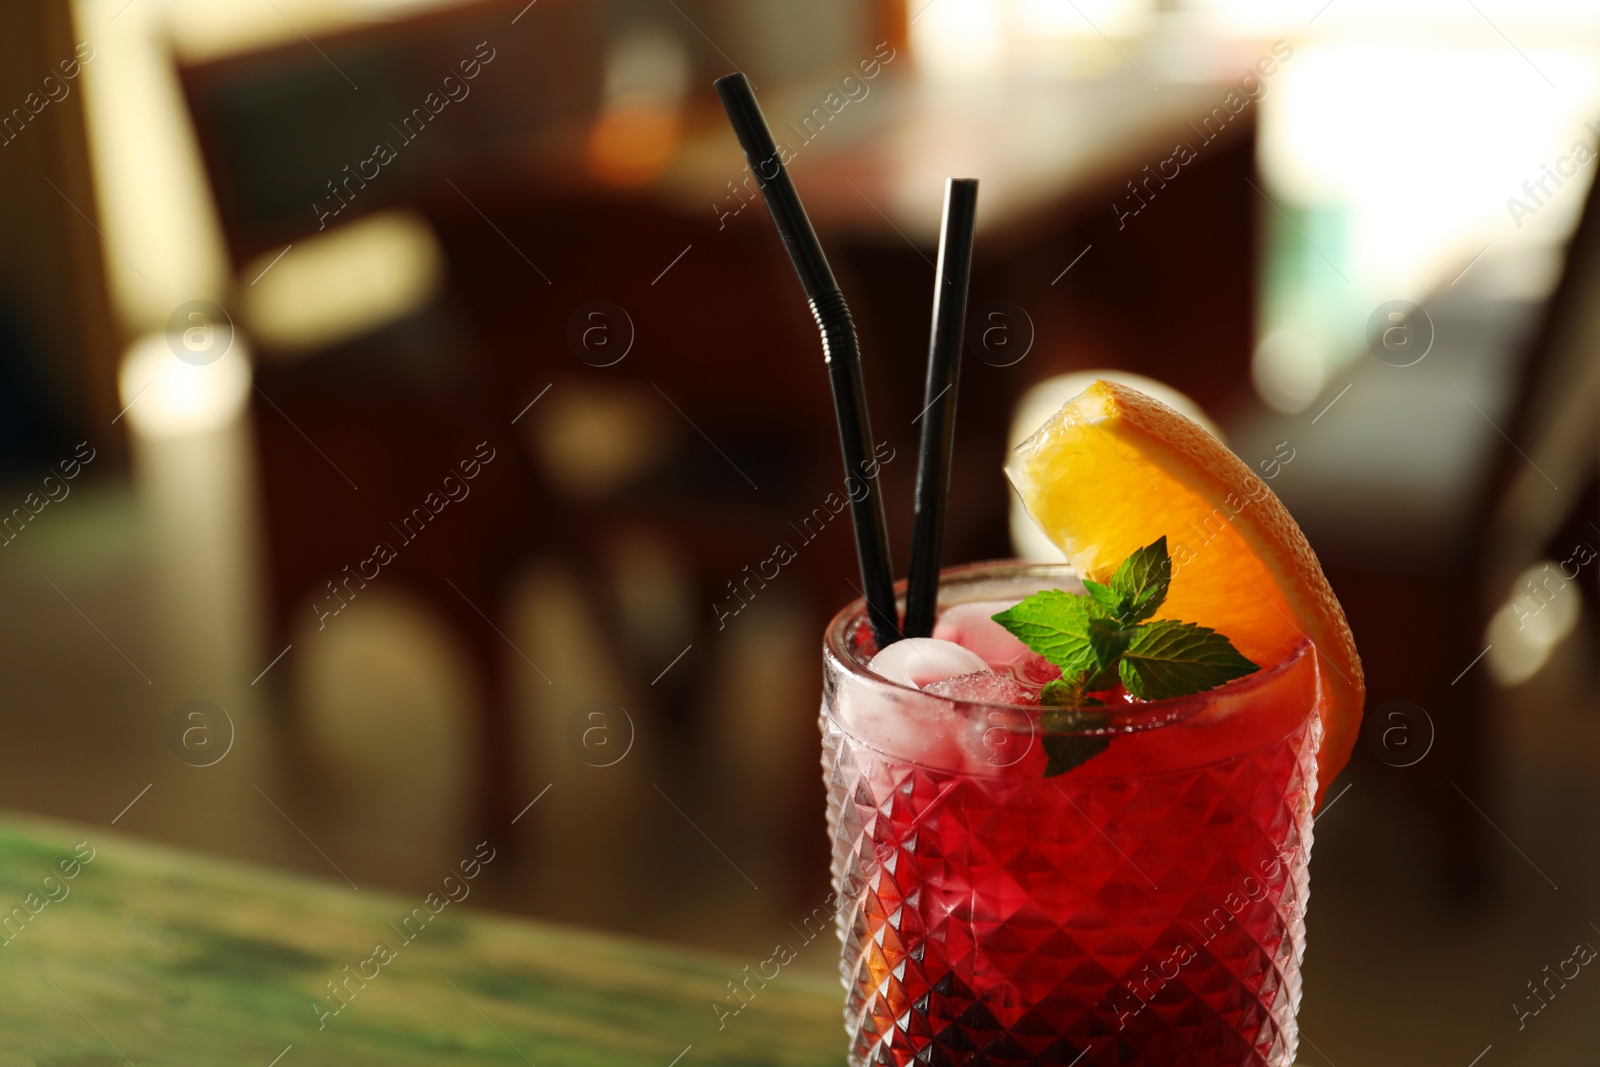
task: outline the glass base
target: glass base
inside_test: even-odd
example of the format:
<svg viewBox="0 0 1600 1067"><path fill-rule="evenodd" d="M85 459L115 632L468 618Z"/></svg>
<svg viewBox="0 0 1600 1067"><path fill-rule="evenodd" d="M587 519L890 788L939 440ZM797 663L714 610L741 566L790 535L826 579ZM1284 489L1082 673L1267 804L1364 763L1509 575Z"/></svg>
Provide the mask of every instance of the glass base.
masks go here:
<svg viewBox="0 0 1600 1067"><path fill-rule="evenodd" d="M1315 713L1274 743L1193 768L1161 774L1075 782L1073 772L1053 778L987 776L936 769L884 755L847 733L825 709L822 722L834 864L851 1064L1059 1064L1083 1067L1290 1067L1294 1059L1319 725Z"/></svg>

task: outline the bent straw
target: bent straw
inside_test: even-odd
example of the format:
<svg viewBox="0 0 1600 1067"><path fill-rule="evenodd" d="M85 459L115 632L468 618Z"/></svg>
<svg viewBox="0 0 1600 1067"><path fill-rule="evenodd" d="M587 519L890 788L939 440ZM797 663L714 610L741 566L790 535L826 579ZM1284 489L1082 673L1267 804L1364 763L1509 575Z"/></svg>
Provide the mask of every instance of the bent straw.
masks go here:
<svg viewBox="0 0 1600 1067"><path fill-rule="evenodd" d="M903 633L908 637L929 637L933 630L953 445L961 354L971 269L978 181L974 179L948 179L938 261L921 432L913 535Z"/></svg>
<svg viewBox="0 0 1600 1067"><path fill-rule="evenodd" d="M869 490L859 498L851 491L852 521L868 620L880 650L900 638L885 515L880 491L857 340L851 315L779 153L747 78L740 72L717 79L714 84L802 285L821 334L825 361L828 367L847 480L863 479Z"/></svg>

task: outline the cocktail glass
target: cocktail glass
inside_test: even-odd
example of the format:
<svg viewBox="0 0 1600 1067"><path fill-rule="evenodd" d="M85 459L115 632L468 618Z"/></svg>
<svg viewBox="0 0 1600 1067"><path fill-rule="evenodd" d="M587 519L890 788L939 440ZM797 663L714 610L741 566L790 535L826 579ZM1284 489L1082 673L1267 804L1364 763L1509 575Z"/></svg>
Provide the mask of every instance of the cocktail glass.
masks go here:
<svg viewBox="0 0 1600 1067"><path fill-rule="evenodd" d="M824 637L825 682L821 722L851 1064L1033 1064L1217 1067L1289 1067L1295 1054L1319 724L1316 652L1309 645L1248 677L1192 697L1080 712L956 701L885 681L865 667L876 650L859 600L835 617ZM1070 566L1001 562L950 568L940 578L940 609L971 601L1017 600L1047 587L1083 591ZM1046 777L1047 750L1087 757L1067 773Z"/></svg>

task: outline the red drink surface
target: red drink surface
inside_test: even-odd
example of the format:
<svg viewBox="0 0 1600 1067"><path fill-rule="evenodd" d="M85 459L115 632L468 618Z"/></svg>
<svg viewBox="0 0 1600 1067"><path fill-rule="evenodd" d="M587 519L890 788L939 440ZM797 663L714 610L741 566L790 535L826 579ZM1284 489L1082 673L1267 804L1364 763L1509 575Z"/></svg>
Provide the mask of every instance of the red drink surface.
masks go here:
<svg viewBox="0 0 1600 1067"><path fill-rule="evenodd" d="M1066 774L1045 778L1043 747L1027 728L1032 712L994 710L889 687L831 656L822 723L840 920L852 1063L1288 1066L1295 1051L1317 741L1315 654L1307 646L1290 660L1213 692L1147 707L1156 724L1140 730L1139 712L1123 716L1106 749ZM855 653L871 639L851 632Z"/></svg>

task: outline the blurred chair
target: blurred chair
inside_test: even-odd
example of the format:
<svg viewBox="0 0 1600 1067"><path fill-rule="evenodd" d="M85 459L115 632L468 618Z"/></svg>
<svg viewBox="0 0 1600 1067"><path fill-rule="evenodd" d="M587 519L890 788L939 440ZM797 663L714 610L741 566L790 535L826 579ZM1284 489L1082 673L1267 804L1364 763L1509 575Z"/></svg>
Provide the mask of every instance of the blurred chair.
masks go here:
<svg viewBox="0 0 1600 1067"><path fill-rule="evenodd" d="M1458 903L1477 899L1486 885L1490 830L1480 810L1494 806L1494 657L1490 620L1505 606L1514 575L1551 552L1560 561L1581 541L1600 547L1600 536L1589 523L1596 513L1596 399L1594 289L1600 282L1600 209L1592 187L1582 222L1571 242L1562 279L1547 305L1499 294L1489 281L1497 270L1526 271L1526 263L1498 264L1492 254L1421 302L1422 312L1394 320L1415 339L1430 334L1433 346L1420 358L1366 354L1309 409L1315 419L1260 414L1236 424L1235 447L1251 465L1273 457L1280 441L1295 453L1273 485L1301 521L1346 609L1367 671L1368 701L1357 783L1380 781L1425 812L1438 831L1442 876ZM1425 710L1420 720L1406 701Z"/></svg>
<svg viewBox="0 0 1600 1067"><path fill-rule="evenodd" d="M519 423L557 512L548 523L558 560L583 579L601 619L610 621L619 653L640 690L651 688L670 728L666 741L688 746L697 740L712 653L707 637L736 622L746 602L774 595L796 604L819 632L827 611L848 599L854 567L847 517L832 518L824 500L845 489L816 334L780 246L764 232L719 232L710 218L685 218L633 196L596 196L543 200L509 188L472 187L470 204L451 194L428 207L450 262L450 302L469 324L477 357L503 388L506 420L536 394L544 396ZM659 648L648 632L673 620L637 620L610 572L618 550L639 534L656 540L676 562L690 610L677 647ZM623 413L628 425L608 429L610 445L625 437L639 456L617 477L575 447L598 453L600 442L564 444L560 424L574 418L604 419L606 410ZM697 647L652 687L652 681L689 643ZM588 330L609 331L606 346L584 347ZM538 262L549 283L529 268L521 249ZM779 544L793 548L792 561L776 559ZM902 450L897 466L912 465ZM822 507L826 525L812 517Z"/></svg>
<svg viewBox="0 0 1600 1067"><path fill-rule="evenodd" d="M335 614L371 584L396 584L422 598L451 631L478 690L476 821L499 832L524 800L516 783L514 720L507 672L509 575L521 560L551 543L550 502L502 407L511 400L487 374L447 302L431 301L397 323L305 350L287 350L258 338L254 397L269 580L271 649L282 648L304 625L337 626ZM315 50L300 43L192 64L180 72L242 297L277 260L372 212L414 202L450 178L443 170L458 156L476 166L519 165L519 154L573 136L588 101L566 87L592 85L599 47L576 5L556 3L541 11L542 32L507 36L514 4L473 4L325 38ZM372 145L381 140L396 153L373 174ZM395 552L373 578L375 546L382 542ZM450 504L448 476L469 495ZM463 477L464 462L480 469L470 482Z"/></svg>
<svg viewBox="0 0 1600 1067"><path fill-rule="evenodd" d="M296 46L211 61L182 73L240 288L352 220L398 206L422 211L443 250L443 292L403 320L304 352L258 340L254 424L259 442L275 649L372 583L395 583L420 596L450 628L476 680L481 709L478 819L502 827L518 794L508 667L521 652L507 635L510 572L531 557L553 562L580 587L625 677L607 685L650 696L667 742L687 754L702 738L711 654L706 636L732 621L752 597L767 595L799 604L811 631L851 595L848 518L834 519L827 500L845 492L817 338L780 247L766 229L722 232L708 212L689 216L640 193L576 191L584 119L593 110L601 41L575 4L540 8L539 33L509 39L502 27L519 5L476 5L322 42L328 62ZM407 113L459 57L481 53L478 41L495 42L469 97L368 182L346 182L351 132ZM620 563L643 543L677 572L678 605L652 618ZM485 440L497 456L470 485L470 495L415 535L404 522ZM623 359L589 351L583 309L602 299L620 309L633 340ZM371 580L375 543L392 544L397 558ZM794 551L774 577L778 545Z"/></svg>
<svg viewBox="0 0 1600 1067"><path fill-rule="evenodd" d="M1525 382L1514 396L1506 435L1520 446L1500 449L1493 482L1491 515L1486 540L1490 603L1496 606L1520 569L1543 557L1564 560L1574 545L1587 544L1600 550L1600 466L1600 362L1595 357L1600 348L1600 204L1600 184L1591 184L1580 221L1568 244L1562 274L1541 315L1526 358ZM1593 599L1598 567L1578 587Z"/></svg>

